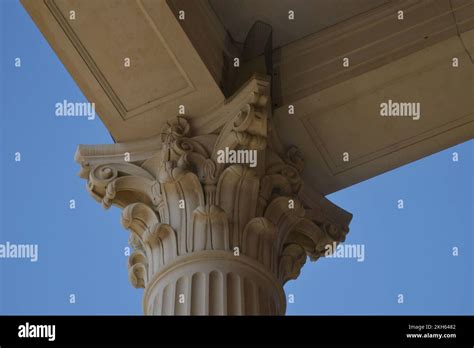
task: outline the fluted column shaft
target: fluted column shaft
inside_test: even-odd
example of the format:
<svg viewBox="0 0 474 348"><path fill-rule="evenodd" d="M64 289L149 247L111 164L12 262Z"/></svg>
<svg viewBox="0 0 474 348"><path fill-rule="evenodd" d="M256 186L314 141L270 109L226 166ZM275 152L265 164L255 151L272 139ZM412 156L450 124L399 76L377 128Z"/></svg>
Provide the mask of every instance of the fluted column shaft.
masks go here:
<svg viewBox="0 0 474 348"><path fill-rule="evenodd" d="M151 280L146 288L143 300L143 309L145 314L160 315L281 315L285 313L285 296L280 283L262 266L246 256L234 256L232 252L212 251L202 251L180 258L164 269Z"/></svg>

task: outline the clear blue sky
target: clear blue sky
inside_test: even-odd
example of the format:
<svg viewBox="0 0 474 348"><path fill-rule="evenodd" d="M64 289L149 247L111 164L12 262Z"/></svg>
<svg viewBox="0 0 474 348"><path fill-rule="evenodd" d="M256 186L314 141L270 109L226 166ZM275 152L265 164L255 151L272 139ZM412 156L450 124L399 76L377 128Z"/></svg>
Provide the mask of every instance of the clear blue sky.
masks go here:
<svg viewBox="0 0 474 348"><path fill-rule="evenodd" d="M54 104L63 100L82 102L85 98L21 5L15 0L0 0L0 89L0 242L39 244L39 260L35 264L27 260L0 259L0 314L141 314L141 290L134 289L128 282L125 249L129 235L120 224L120 212L116 207L106 212L87 193L84 180L77 177L78 166L72 158L78 144L112 143L112 139L99 119L55 117ZM365 262L358 262L354 259L322 259L315 263L306 263L298 280L289 282L285 287L287 292L295 295L295 303L288 305L287 314L474 314L473 297L473 204L474 142L470 141L333 194L328 198L354 215L346 243L365 244ZM21 57L22 67L17 69L13 63L16 57ZM69 209L69 199L76 199L76 210ZM21 152L21 162L14 162L14 152ZM404 199L405 209L397 209L398 199ZM76 294L76 304L69 304L69 294ZM404 294L404 304L397 304L397 294ZM453 151L459 152L459 162L452 162ZM452 247L459 247L459 257L452 256Z"/></svg>

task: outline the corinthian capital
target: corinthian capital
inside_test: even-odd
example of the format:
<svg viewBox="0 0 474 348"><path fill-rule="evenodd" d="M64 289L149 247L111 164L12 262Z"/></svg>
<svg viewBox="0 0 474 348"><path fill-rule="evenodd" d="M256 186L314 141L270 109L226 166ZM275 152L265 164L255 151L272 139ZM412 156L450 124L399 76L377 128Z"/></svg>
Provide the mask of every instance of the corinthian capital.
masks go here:
<svg viewBox="0 0 474 348"><path fill-rule="evenodd" d="M271 108L267 80L258 80L255 89L233 97L235 109L221 114L228 119L218 131L208 134L193 135L193 128L186 117L179 116L167 122L158 136L140 142L79 147L75 158L81 165L80 175L87 180L87 187L91 195L106 208L115 205L123 209L122 225L131 232L130 243L134 250L129 259L129 277L133 287L145 287L144 310L146 314L284 314L286 304L282 286L286 282L297 277L308 255L313 261L324 255L326 245L343 241L348 231L347 224L338 223L330 211L336 209L321 196L308 194L299 174L304 170L303 157L296 147L285 149L279 142L271 120ZM245 163L252 155L257 160L253 163ZM231 159L222 153L235 155Z"/></svg>

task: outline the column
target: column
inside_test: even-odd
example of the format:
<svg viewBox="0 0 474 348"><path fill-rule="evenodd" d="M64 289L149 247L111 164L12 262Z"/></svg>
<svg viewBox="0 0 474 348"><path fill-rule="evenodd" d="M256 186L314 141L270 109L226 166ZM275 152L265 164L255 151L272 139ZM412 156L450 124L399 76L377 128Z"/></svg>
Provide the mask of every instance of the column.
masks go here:
<svg viewBox="0 0 474 348"><path fill-rule="evenodd" d="M314 261L324 255L326 245L343 241L348 231L347 224L338 224L328 213L323 200L312 201L305 195L300 175L304 168L303 155L294 147L284 148L278 139L271 117L271 107L268 79L256 77L256 89L240 91L231 99L239 101L230 116L227 108L221 116L228 118L218 133L194 135L189 118L179 116L168 122L158 136L137 142L109 145L79 146L75 159L81 166L80 176L87 179L87 188L91 195L106 208L115 205L123 209L122 224L130 233L130 244L134 250L129 259L129 279L133 286L144 288L143 309L145 314L162 315L283 315L287 306L283 286L289 279L296 279L308 256Z"/></svg>

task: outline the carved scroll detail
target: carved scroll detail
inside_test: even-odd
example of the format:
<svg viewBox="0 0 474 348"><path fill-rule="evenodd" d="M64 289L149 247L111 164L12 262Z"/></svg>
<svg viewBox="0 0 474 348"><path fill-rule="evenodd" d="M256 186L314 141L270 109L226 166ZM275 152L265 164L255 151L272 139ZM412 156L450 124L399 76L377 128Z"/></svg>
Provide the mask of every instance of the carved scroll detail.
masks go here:
<svg viewBox="0 0 474 348"><path fill-rule="evenodd" d="M344 241L348 226L340 226L325 217L316 219L306 212L316 208L303 204L297 196L303 185L301 174L304 169L304 159L297 147L291 147L284 151L276 145L274 132L270 135L272 129L268 91L254 91L229 119L218 134L193 136L190 123L183 116L167 122L159 136L151 141L159 144L154 152L149 151L147 156L134 159L132 150L130 161L126 162L120 152L113 154L108 153L98 160L103 147L98 146L91 157L81 153L81 147L76 157L82 167L81 175L88 176L87 188L92 196L106 208L115 205L123 209L122 225L131 232L130 243L134 249L129 258L129 278L134 287L146 287L151 278L180 256L206 250L220 250L248 256L263 266L282 284L297 277L308 256L314 261L324 255L325 244ZM224 149L257 151L257 166L252 167L244 163L221 163L218 159L218 151ZM135 144L116 144L124 153L129 148L137 149Z"/></svg>

